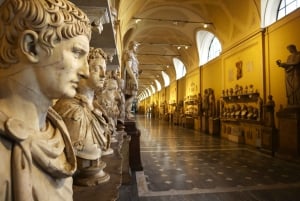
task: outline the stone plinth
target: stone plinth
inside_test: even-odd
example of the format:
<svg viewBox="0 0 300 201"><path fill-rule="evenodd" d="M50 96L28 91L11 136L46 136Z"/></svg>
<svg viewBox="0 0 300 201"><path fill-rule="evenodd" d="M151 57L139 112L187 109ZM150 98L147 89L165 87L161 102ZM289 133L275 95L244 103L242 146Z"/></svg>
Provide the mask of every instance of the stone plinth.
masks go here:
<svg viewBox="0 0 300 201"><path fill-rule="evenodd" d="M123 140L120 140L119 142L111 144L111 148L114 150L113 154L105 156L101 158L107 165L105 169L110 176L110 178L108 182L92 186L85 186L73 185L73 197L74 201L99 201L97 200L106 201L114 201L118 200L119 196L119 189L122 184L122 179L123 165L126 164L125 158L121 158L124 154L120 150L123 145Z"/></svg>
<svg viewBox="0 0 300 201"><path fill-rule="evenodd" d="M278 133L279 137L278 152L280 154L289 156L296 157L300 156L300 108L292 107L288 107L276 113L277 116L279 120Z"/></svg>
<svg viewBox="0 0 300 201"><path fill-rule="evenodd" d="M209 121L207 116L202 116L201 127L201 131L208 134L209 132Z"/></svg>
<svg viewBox="0 0 300 201"><path fill-rule="evenodd" d="M140 136L141 134L139 129L137 129L136 124L137 123L133 120L126 120L125 123L125 131L131 138L129 145L129 161L130 167L132 171L142 171L143 169L141 161L140 150Z"/></svg>
<svg viewBox="0 0 300 201"><path fill-rule="evenodd" d="M217 136L221 135L220 134L220 119L218 118L209 118L209 134Z"/></svg>

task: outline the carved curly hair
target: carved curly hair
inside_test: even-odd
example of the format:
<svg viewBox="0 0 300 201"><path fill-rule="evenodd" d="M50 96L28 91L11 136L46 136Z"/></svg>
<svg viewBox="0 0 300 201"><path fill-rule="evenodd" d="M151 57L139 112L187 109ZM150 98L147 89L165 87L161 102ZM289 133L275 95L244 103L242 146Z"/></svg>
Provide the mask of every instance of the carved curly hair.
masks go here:
<svg viewBox="0 0 300 201"><path fill-rule="evenodd" d="M86 35L90 40L91 36L91 27L90 22L86 14L78 8L72 3L66 0L5 0L0 7L0 68L9 68L10 65L18 62L18 58L15 51L18 46L19 38L22 32L29 30L35 31L38 35L38 39L41 46L50 55L52 54L52 50L55 44L65 39L69 39L79 35Z"/></svg>
<svg viewBox="0 0 300 201"><path fill-rule="evenodd" d="M102 59L103 57L106 61L110 59L108 55L100 48L98 48L90 47L89 55L88 56L88 60L89 60L102 57Z"/></svg>

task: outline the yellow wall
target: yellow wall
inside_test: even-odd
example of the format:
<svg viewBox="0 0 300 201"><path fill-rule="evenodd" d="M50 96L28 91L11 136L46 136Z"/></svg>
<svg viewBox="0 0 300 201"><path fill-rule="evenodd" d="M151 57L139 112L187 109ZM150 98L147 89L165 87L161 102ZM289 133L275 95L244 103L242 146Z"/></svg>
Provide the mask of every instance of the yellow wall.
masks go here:
<svg viewBox="0 0 300 201"><path fill-rule="evenodd" d="M214 90L216 99L217 98L221 96L220 95L222 90L222 63L220 58L216 58L207 64L203 66L200 67L201 79L200 84L201 82L201 90L200 90L202 95L204 94L204 90L208 88L212 88Z"/></svg>
<svg viewBox="0 0 300 201"><path fill-rule="evenodd" d="M152 96L153 98L151 102L151 103L156 105L157 106L159 102L159 97L158 93L156 93Z"/></svg>
<svg viewBox="0 0 300 201"><path fill-rule="evenodd" d="M167 104L169 104L170 96L170 86L169 86L165 88L165 92Z"/></svg>
<svg viewBox="0 0 300 201"><path fill-rule="evenodd" d="M262 40L262 33L258 32L256 35L227 52L223 54L222 58L223 62L222 63L223 67L222 72L222 81L223 79L222 89L226 89L233 88L237 85L241 86L245 89L245 86L249 86L251 83L254 87L254 90L257 90L263 97L264 91L264 86L263 88L264 78L264 74ZM241 62L242 70L242 75L238 80L237 75L237 68L236 66L238 62Z"/></svg>
<svg viewBox="0 0 300 201"><path fill-rule="evenodd" d="M275 111L279 110L280 105L286 106L287 102L285 88L285 78L284 70L276 65L276 60L280 59L285 62L289 53L285 46L291 44L295 44L300 51L300 8L296 11L270 26L264 30L259 30L255 33L232 46L215 59L206 64L187 73L185 77L177 81L172 82L170 86L163 89L160 93L164 95L164 99L169 103L182 100L187 96L199 93L203 93L204 89L213 88L217 100L221 97L222 89L235 88L235 85L240 85L244 87L253 84L255 89L259 92L261 97L265 103L269 94L273 95L273 99L276 105ZM237 80L237 70L236 66L237 62L242 62L242 77ZM161 103L163 95L158 97ZM194 91L190 88L195 83Z"/></svg>
<svg viewBox="0 0 300 201"><path fill-rule="evenodd" d="M176 103L177 101L177 82L175 81L171 83L169 87L170 91L169 90L170 95L168 101L169 105L171 103Z"/></svg>
<svg viewBox="0 0 300 201"><path fill-rule="evenodd" d="M186 93L186 83L189 79L190 78L184 77L177 81L178 85L177 86L177 102L182 101L183 101Z"/></svg>
<svg viewBox="0 0 300 201"><path fill-rule="evenodd" d="M285 87L285 78L284 69L277 66L275 61L279 59L285 62L289 54L288 49L287 51L286 46L290 44L295 44L299 52L300 48L300 28L299 30L300 22L300 12L299 8L296 12L292 13L269 27L266 31L266 69L267 93L272 95L276 105L276 111L278 111L281 104L284 108L287 104L286 94Z"/></svg>
<svg viewBox="0 0 300 201"><path fill-rule="evenodd" d="M159 103L160 105L165 102L166 98L166 92L165 94L166 90L164 87L162 90L161 88L161 91L159 93Z"/></svg>
<svg viewBox="0 0 300 201"><path fill-rule="evenodd" d="M200 73L199 68L194 70L193 71L186 75L185 93L184 97L196 95L200 92Z"/></svg>

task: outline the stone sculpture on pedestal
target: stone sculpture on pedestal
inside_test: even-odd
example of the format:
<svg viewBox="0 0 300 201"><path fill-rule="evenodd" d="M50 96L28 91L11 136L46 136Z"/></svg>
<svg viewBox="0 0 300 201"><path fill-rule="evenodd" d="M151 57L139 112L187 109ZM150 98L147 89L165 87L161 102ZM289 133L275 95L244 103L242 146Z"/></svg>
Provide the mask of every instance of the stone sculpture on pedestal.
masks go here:
<svg viewBox="0 0 300 201"><path fill-rule="evenodd" d="M281 60L277 60L276 62L278 66L284 68L285 72L286 94L288 102L288 106L295 106L300 107L300 53L297 49L295 45L292 44L287 46L287 49L290 51L291 55L289 55L286 62L281 62Z"/></svg>
<svg viewBox="0 0 300 201"><path fill-rule="evenodd" d="M89 79L82 79L79 83L77 94L73 99L59 99L53 108L61 115L66 124L70 134L72 142L77 158L78 169L74 179L75 184L81 185L90 186L105 182L109 180L109 175L103 171L106 165L101 159L102 151L107 149L109 141L108 134L108 127L100 112L95 109L93 103L94 101L95 89L104 83L100 79L100 74L106 67L105 53L99 48L91 48L88 59L89 63L90 75Z"/></svg>
<svg viewBox="0 0 300 201"><path fill-rule="evenodd" d="M76 169L76 160L67 128L59 115L50 107L53 100L63 97L74 97L80 79L89 75L88 70L87 55L89 51L89 42L91 34L90 23L86 15L69 1L63 0L5 0L0 7L0 122L0 151L1 155L0 182L0 201L20 200L27 201L73 201L72 176Z"/></svg>
<svg viewBox="0 0 300 201"><path fill-rule="evenodd" d="M134 117L131 112L132 104L134 100L136 97L138 89L138 79L139 73L138 66L139 64L136 56L137 48L139 44L135 41L131 41L129 45L128 50L125 51L123 56L124 64L125 89L125 98L126 100L125 105L126 115L126 119L130 119Z"/></svg>
<svg viewBox="0 0 300 201"><path fill-rule="evenodd" d="M287 48L291 54L288 57L286 62L281 62L281 60L277 60L276 63L278 66L284 68L285 72L285 79L287 102L287 107L281 110L276 113L279 121L279 139L278 152L281 154L286 155L300 156L300 129L298 123L300 119L300 53L294 44L292 44L287 46Z"/></svg>
<svg viewBox="0 0 300 201"><path fill-rule="evenodd" d="M107 79L105 82L105 86L101 94L99 94L98 99L98 104L100 104L102 109L103 108L104 108L106 112L107 118L111 127L112 135L111 142L117 142L116 136L117 134L116 132L117 118L119 114L119 111L118 106L116 100L119 95L118 92L118 84L116 80L114 79Z"/></svg>

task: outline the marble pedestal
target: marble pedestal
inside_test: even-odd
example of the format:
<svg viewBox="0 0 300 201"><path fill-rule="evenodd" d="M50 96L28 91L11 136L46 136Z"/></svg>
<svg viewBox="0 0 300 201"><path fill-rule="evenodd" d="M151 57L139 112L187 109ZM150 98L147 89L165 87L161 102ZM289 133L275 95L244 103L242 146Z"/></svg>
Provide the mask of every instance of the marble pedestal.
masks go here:
<svg viewBox="0 0 300 201"><path fill-rule="evenodd" d="M279 129L278 134L279 135L278 154L294 157L299 157L300 155L300 108L298 108L288 107L276 113L277 116L279 120L279 124L278 129Z"/></svg>
<svg viewBox="0 0 300 201"><path fill-rule="evenodd" d="M277 141L278 137L277 136L277 132L278 132L276 128L274 127L263 126L261 132L262 143L261 144L261 150L265 152L270 153L273 157L275 154L276 149L277 151Z"/></svg>
<svg viewBox="0 0 300 201"><path fill-rule="evenodd" d="M206 116L202 116L201 127L201 131L207 134L209 133L209 118Z"/></svg>
<svg viewBox="0 0 300 201"><path fill-rule="evenodd" d="M220 119L218 118L209 118L209 134L217 136L221 135L220 134Z"/></svg>
<svg viewBox="0 0 300 201"><path fill-rule="evenodd" d="M107 165L105 169L110 176L109 182L102 183L92 186L81 186L74 184L73 187L73 200L76 201L117 201L119 198L119 189L122 184L123 180L123 174L122 176L124 166L127 162L122 160L126 160L128 159L121 157L127 154L121 152L126 151L126 141L124 142L120 137L120 141L116 143L112 143L110 147L114 150L113 154L105 156L100 157ZM122 148L125 142L125 148Z"/></svg>
<svg viewBox="0 0 300 201"><path fill-rule="evenodd" d="M125 131L131 138L129 145L129 161L130 167L132 171L142 171L143 169L141 161L140 150L140 136L141 134L139 129L137 129L136 124L137 123L133 120L126 120L124 126L125 124Z"/></svg>

